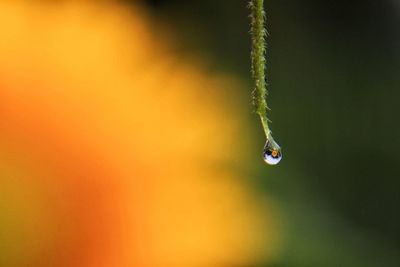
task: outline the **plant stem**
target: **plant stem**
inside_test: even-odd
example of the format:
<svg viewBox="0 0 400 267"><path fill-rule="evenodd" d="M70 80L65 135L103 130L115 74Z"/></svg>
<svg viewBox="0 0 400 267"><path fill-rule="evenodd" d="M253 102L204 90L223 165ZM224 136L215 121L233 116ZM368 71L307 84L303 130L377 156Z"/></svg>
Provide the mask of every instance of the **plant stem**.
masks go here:
<svg viewBox="0 0 400 267"><path fill-rule="evenodd" d="M265 0L250 0L251 17L252 51L251 55L252 61L252 72L255 83L255 88L253 92L253 101L256 109L256 113L260 116L261 120L266 136L270 134L269 126L268 126L266 97L267 93L266 86L265 67L266 61L265 57L266 51L266 43L265 39L266 35L265 24L265 14L263 4Z"/></svg>
<svg viewBox="0 0 400 267"><path fill-rule="evenodd" d="M266 53L266 39L267 32L265 28L265 21L264 0L251 0L249 5L251 12L251 25L252 47L251 57L252 61L252 73L255 84L255 88L253 92L253 102L256 108L256 112L260 117L267 141L276 144L273 140L269 126L267 115L267 110L269 110L266 99L267 98L266 79L266 61L265 57ZM276 148L279 148L278 144Z"/></svg>

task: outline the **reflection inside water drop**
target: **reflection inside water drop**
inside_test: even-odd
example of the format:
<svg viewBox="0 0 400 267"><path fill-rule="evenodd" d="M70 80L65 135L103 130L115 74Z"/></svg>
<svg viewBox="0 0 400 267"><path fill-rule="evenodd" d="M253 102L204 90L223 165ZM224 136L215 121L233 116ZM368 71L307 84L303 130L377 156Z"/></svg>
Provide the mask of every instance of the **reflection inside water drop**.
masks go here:
<svg viewBox="0 0 400 267"><path fill-rule="evenodd" d="M271 165L275 165L277 164L281 161L282 157L282 155L280 147L272 140L272 142L268 140L267 141L265 145L263 154L264 160L267 164Z"/></svg>

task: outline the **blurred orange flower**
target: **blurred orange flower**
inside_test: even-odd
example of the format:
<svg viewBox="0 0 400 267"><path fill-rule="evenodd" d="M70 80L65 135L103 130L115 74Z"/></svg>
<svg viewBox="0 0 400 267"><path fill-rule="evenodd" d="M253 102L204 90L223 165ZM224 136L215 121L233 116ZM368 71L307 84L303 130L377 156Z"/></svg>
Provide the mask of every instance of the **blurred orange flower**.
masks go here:
<svg viewBox="0 0 400 267"><path fill-rule="evenodd" d="M171 41L157 36L157 32L150 27L149 18L144 9L108 3L56 2L4 1L0 6L0 266L14 267L79 266L85 267L148 266L154 267L229 266L245 265L271 256L276 248L276 215L240 181L238 175L228 168L219 166L224 162L242 159L236 149L244 150L237 143L241 121L237 108L230 109L220 88L240 86L237 80L229 76L206 73L195 63L173 52Z"/></svg>

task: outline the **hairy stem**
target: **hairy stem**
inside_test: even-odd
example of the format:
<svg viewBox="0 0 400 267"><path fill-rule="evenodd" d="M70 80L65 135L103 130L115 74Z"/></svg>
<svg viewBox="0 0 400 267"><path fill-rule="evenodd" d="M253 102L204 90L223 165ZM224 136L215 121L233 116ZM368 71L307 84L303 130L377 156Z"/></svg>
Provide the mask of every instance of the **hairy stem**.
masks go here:
<svg viewBox="0 0 400 267"><path fill-rule="evenodd" d="M265 39L266 35L265 23L264 0L250 0L251 18L251 24L252 46L251 59L252 57L252 72L255 83L255 87L253 93L253 101L256 109L256 113L260 116L262 124L267 139L270 134L269 124L268 126L267 112L268 108L266 100L267 95L265 71L266 67L266 61L265 57L266 51L266 43Z"/></svg>

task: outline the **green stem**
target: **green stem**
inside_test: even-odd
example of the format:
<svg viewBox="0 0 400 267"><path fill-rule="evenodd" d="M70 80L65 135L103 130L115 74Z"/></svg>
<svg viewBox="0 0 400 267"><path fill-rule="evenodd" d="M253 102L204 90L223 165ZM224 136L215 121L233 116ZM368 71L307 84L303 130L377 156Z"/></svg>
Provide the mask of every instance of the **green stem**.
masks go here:
<svg viewBox="0 0 400 267"><path fill-rule="evenodd" d="M255 83L255 88L253 92L253 98L254 104L256 108L256 113L259 114L266 135L267 137L270 131L268 125L267 112L267 107L266 98L267 92L266 87L265 66L266 62L265 58L266 50L266 43L265 39L266 35L265 24L265 14L263 4L264 0L251 0L250 5L251 12L251 16L252 52L252 72Z"/></svg>
<svg viewBox="0 0 400 267"><path fill-rule="evenodd" d="M266 51L266 40L265 40L267 33L265 27L265 21L264 0L251 0L249 4L251 12L251 25L252 47L251 57L252 61L252 73L255 84L255 88L253 92L253 102L256 108L256 112L260 117L267 141L276 144L273 140L269 126L267 114L268 107L266 97L267 99L266 78L266 61L265 57Z"/></svg>

